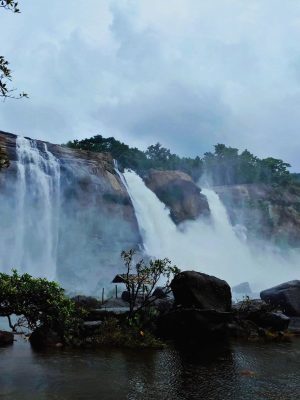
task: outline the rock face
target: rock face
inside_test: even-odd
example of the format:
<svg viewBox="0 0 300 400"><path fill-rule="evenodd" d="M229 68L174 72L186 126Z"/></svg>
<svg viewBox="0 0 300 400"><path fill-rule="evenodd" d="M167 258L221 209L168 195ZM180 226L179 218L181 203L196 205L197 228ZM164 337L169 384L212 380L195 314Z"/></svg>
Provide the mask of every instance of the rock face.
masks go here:
<svg viewBox="0 0 300 400"><path fill-rule="evenodd" d="M80 150L75 150L62 146L46 143L48 151L58 160L60 168L59 208L56 213L59 217L59 225L55 234L57 238L56 260L57 268L56 272L60 282L66 289L78 291L85 293L98 293L110 282L113 275L122 271L123 266L120 256L121 251L131 248L136 248L141 244L141 240L133 206L126 189L115 170L112 158L108 153L98 153ZM16 208L20 208L18 191L20 187L16 146L16 135L0 132L0 146L8 155L10 162L9 168L2 169L0 175L0 230L2 221L6 224L3 228L7 235L2 244L5 251L13 241L8 223L16 219ZM34 200L28 200L23 209L27 210L25 218L31 218L30 222L39 225L38 214L34 207ZM13 252L13 247L6 258L2 253L0 261L0 268L9 270L15 263L11 261L10 256ZM35 256L36 248L33 238L30 244L26 238L26 253ZM45 143L37 140L35 144L41 153L45 152ZM33 264L28 262L28 268L33 268ZM58 224L54 220L53 227ZM37 247L42 248L43 242Z"/></svg>
<svg viewBox="0 0 300 400"><path fill-rule="evenodd" d="M275 307L279 307L289 316L300 316L300 280L293 280L263 291L260 293L261 299Z"/></svg>
<svg viewBox="0 0 300 400"><path fill-rule="evenodd" d="M214 310L222 312L231 312L231 289L227 282L218 278L203 273L192 271L184 271L176 276L171 283L171 287L173 292L176 304L185 307L193 307L202 310Z"/></svg>
<svg viewBox="0 0 300 400"><path fill-rule="evenodd" d="M242 185L220 186L213 188L219 196L226 207L230 218L233 225L242 225L246 227L249 238L254 240L258 237L266 239L283 246L286 245L299 247L300 243L300 187L296 186L292 186L285 188L277 188L270 185L262 184L247 184Z"/></svg>
<svg viewBox="0 0 300 400"><path fill-rule="evenodd" d="M13 344L14 340L14 336L12 332L2 331L0 331L0 346L4 346Z"/></svg>
<svg viewBox="0 0 300 400"><path fill-rule="evenodd" d="M186 220L195 220L201 215L210 215L209 206L206 197L201 193L201 189L195 184L190 176L183 172L179 171L161 171L152 169L144 178L145 183L170 210L171 217L176 224L178 224Z"/></svg>

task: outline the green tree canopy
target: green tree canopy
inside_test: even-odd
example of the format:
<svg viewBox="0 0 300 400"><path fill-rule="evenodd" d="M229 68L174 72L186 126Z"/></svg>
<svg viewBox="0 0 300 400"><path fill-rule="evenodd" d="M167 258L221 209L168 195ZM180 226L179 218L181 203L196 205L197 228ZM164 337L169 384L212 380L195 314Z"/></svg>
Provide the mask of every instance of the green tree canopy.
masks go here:
<svg viewBox="0 0 300 400"><path fill-rule="evenodd" d="M63 337L66 337L75 327L78 322L78 312L73 301L66 297L64 291L56 282L52 282L41 278L34 278L28 274L19 275L17 271L13 270L11 275L0 272L0 316L8 318L11 328L16 329L19 327L33 330L42 326L48 329L52 329ZM19 319L14 326L11 321L12 315L16 315Z"/></svg>

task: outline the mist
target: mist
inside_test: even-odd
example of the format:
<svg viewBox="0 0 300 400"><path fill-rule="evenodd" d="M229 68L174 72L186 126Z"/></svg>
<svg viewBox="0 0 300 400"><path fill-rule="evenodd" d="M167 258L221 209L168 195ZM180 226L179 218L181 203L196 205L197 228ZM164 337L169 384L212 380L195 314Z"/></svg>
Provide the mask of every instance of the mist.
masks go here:
<svg viewBox="0 0 300 400"><path fill-rule="evenodd" d="M182 270L194 270L213 275L225 280L232 286L248 281L255 294L264 289L288 280L292 280L297 276L300 259L300 251L289 248L283 251L269 243L262 241L251 243L247 240L247 230L241 225L232 226L224 206L215 192L210 188L202 189L202 193L207 197L211 213L209 218L200 218L195 221L184 222L178 226L171 220L169 210L144 183L142 179L134 172L126 170L124 174L132 201L134 205L146 253L150 256L160 258L167 257Z"/></svg>
<svg viewBox="0 0 300 400"><path fill-rule="evenodd" d="M66 160L56 151L55 155L50 151L45 143L19 137L16 140L16 159L7 170L1 173L0 189L0 228L1 232L0 251L0 271L10 273L12 268L16 268L19 272L58 281L70 293L100 294L103 286L108 292L111 288L111 282L115 274L122 272L121 251L137 246L139 238L138 232L132 228L132 221L125 217L123 199L112 199L110 182L95 171L90 170L90 161L74 157Z"/></svg>

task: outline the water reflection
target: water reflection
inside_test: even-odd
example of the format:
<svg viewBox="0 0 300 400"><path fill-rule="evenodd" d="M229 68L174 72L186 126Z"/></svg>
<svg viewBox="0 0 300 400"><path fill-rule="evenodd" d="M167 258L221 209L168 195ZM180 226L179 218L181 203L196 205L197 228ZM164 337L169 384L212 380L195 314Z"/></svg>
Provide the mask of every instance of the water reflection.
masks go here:
<svg viewBox="0 0 300 400"><path fill-rule="evenodd" d="M21 340L10 348L0 348L0 399L15 400L49 399L70 400L123 399L136 400L140 399L181 400L212 399L216 400L233 399L299 399L300 367L300 340L292 343L265 345L259 344L241 344L224 347L183 349L177 348L159 351L81 350L72 351L62 350L33 352L28 344Z"/></svg>

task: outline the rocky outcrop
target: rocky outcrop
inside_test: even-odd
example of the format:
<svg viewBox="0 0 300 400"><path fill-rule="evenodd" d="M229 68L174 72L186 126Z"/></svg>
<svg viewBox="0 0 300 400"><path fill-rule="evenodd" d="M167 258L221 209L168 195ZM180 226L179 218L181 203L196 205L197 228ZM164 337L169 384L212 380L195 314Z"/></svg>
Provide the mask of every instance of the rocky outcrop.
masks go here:
<svg viewBox="0 0 300 400"><path fill-rule="evenodd" d="M63 340L61 336L57 333L51 329L48 329L42 326L33 331L31 335L29 336L29 340L32 346L37 348L54 347L61 347L63 344Z"/></svg>
<svg viewBox="0 0 300 400"><path fill-rule="evenodd" d="M269 289L265 290L260 293L261 299L275 307L279 307L289 316L300 316L300 280L294 280L279 285Z"/></svg>
<svg viewBox="0 0 300 400"><path fill-rule="evenodd" d="M5 346L13 344L14 340L14 336L12 332L2 331L0 331L0 346Z"/></svg>
<svg viewBox="0 0 300 400"><path fill-rule="evenodd" d="M0 171L3 168L7 168L9 165L9 159L7 154L5 150L0 146Z"/></svg>
<svg viewBox="0 0 300 400"><path fill-rule="evenodd" d="M206 310L208 309L223 312L227 312L231 311L231 289L227 282L218 278L203 273L192 271L185 271L175 276L175 277L171 283L171 288L173 292L176 304L185 307L193 307L202 310Z"/></svg>
<svg viewBox="0 0 300 400"><path fill-rule="evenodd" d="M111 281L111 277L122 270L123 266L120 257L121 251L131 248L136 248L141 244L141 240L133 206L126 189L115 170L112 157L107 153L98 153L80 150L76 150L63 146L46 143L48 150L59 160L60 170L59 225L57 254L58 276L60 283L68 290L74 290L88 293L99 292ZM2 211L8 221L15 219L15 210L13 206L18 200L18 175L16 145L16 135L0 132L0 146L8 155L10 162L10 167L0 171L0 202L11 206L9 210ZM45 152L45 142L37 140L36 145L40 152Z"/></svg>
<svg viewBox="0 0 300 400"><path fill-rule="evenodd" d="M247 332L247 328L249 328L255 331L259 334L259 329L263 328L264 329L275 331L284 331L288 329L290 318L278 309L262 300L257 299L253 300L246 299L246 300L236 303L233 307L235 317L235 321L240 330L246 327ZM244 332L244 336L250 333ZM253 323L249 325L248 322Z"/></svg>
<svg viewBox="0 0 300 400"><path fill-rule="evenodd" d="M183 172L179 171L165 171L155 170L151 169L144 177L145 183L170 210L171 217L176 224L178 224L186 220L195 220L201 215L209 215L209 206L206 197L201 193L201 189L196 185L190 176Z"/></svg>
<svg viewBox="0 0 300 400"><path fill-rule="evenodd" d="M219 186L213 188L219 196L226 207L230 218L233 225L241 225L246 227L248 238L254 240L258 238L264 238L282 246L286 245L298 247L300 244L300 186L275 187L265 184L242 184L244 185Z"/></svg>

